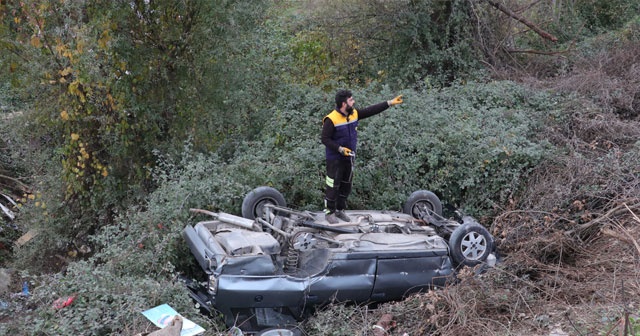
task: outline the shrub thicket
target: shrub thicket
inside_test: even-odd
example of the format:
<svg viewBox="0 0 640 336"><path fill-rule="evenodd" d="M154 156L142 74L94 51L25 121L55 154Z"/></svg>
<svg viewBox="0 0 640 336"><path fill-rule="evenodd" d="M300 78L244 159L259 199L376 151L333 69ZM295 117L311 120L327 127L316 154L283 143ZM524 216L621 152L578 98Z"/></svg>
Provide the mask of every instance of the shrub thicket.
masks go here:
<svg viewBox="0 0 640 336"><path fill-rule="evenodd" d="M238 214L244 194L257 186L270 185L280 189L293 207L318 210L322 208L324 164L324 150L319 140L321 118L333 108L332 96L309 89L296 92L295 98L264 112L269 114L263 130L254 140L234 143L234 151L222 150L215 155L198 154L188 143L183 149L183 157L178 162L157 152L160 163L152 175L159 186L144 205L134 207L119 216L114 225L106 226L94 238L91 245L98 251L85 263L75 263L59 281L73 292L81 292L84 299L77 302L72 310L81 311L96 303L92 296L106 296L102 304L118 302L131 293L149 293L149 286L159 287L154 295L138 295L132 310L107 319L103 315L103 328L113 331L127 321L132 321L137 309L153 306L167 300L182 308L187 306L173 284L178 269L188 275L194 264L180 234L184 226L198 219L188 211L193 207ZM475 215L492 213L494 202L499 204L519 189L526 174L545 154L544 140L536 135L545 120L556 113L553 98L543 94L535 94L513 83L472 83L420 94L405 91L405 103L360 123L361 141L356 160L355 192L350 201L350 209L399 209L406 196L416 189L432 189L445 200L464 207ZM355 91L356 101L362 106L389 98L396 94L383 87L368 91ZM115 283L93 282L80 274L84 271L120 279ZM90 308L86 313L65 315L71 325L80 324L94 314ZM127 278L130 283L122 296L112 297L103 292L115 292ZM35 310L46 317L47 305Z"/></svg>
<svg viewBox="0 0 640 336"><path fill-rule="evenodd" d="M562 124L563 97L531 90L512 82L465 82L461 80L478 67L481 54L492 65L545 65L540 72L552 77L582 65L565 61L533 63L535 51L522 58L512 58L511 47L535 49L548 46L529 30L517 37L503 15L482 2L442 1L376 3L352 1L310 3L323 16L315 17L286 2L267 3L279 8L292 9L290 21L264 20L264 2L220 1L190 4L167 1L108 2L13 1L1 6L0 49L1 78L13 84L18 102L26 105L25 116L2 133L8 139L19 133L10 157L24 157L34 179L32 198L26 196L19 221L21 228L38 228L41 233L18 251L17 267L37 273L59 271L58 260L66 271L52 278L31 276L33 294L24 310L18 305L9 309L16 324L2 324L0 331L16 334L133 334L149 327L138 312L165 302L214 331L216 323L194 317L187 294L175 277L196 268L180 234L184 226L197 220L187 209L195 207L238 214L244 194L259 185L270 185L282 191L292 208L320 210L323 203L324 150L319 139L322 118L333 108L333 91L344 82L349 82L360 107L404 94L406 103L362 122L350 208L397 209L412 191L426 188L473 215L491 215L525 187L530 174L554 146L565 146L561 141L548 143L542 128ZM608 164L624 158L616 184L634 175L635 151L621 154L607 147L593 173L612 172ZM636 57L621 52L601 71L634 82ZM636 111L635 98L621 99L620 91L590 85L579 93L594 94L604 106L618 98L622 107ZM608 15L589 19L597 28L618 27L627 19L601 1L592 1ZM77 300L63 311L53 311L49 304L58 297L76 294ZM637 19L622 27L621 36L637 42ZM594 200L603 196L592 184L575 189ZM565 32L579 31L581 16L576 16ZM546 6L527 18L536 19L555 10ZM575 13L574 8L564 7L553 18ZM586 19L588 6L577 6ZM570 32L560 42L573 41ZM611 44L602 45L604 58ZM625 187L611 190L627 195ZM629 71L614 67L626 63ZM475 29L466 23L471 16ZM388 82L394 89L378 84Z"/></svg>
<svg viewBox="0 0 640 336"><path fill-rule="evenodd" d="M519 188L528 171L538 163L547 150L546 141L537 136L543 125L557 117L557 98L541 93L535 94L513 83L471 83L437 91L417 93L405 92L405 103L360 123L360 143L355 165L354 195L350 198L351 208L386 208L399 209L406 196L416 189L431 189L447 201L478 213L489 214L495 204L501 204ZM262 133L253 141L234 143L234 154L219 153L217 159L201 160L205 165L183 164L181 169L200 169L200 173L186 170L178 175L190 177L177 180L188 182L193 190L208 190L204 192L172 190L163 194L189 195L189 201L197 194L202 205L237 213L242 196L249 190L260 185L271 185L281 190L293 206L317 209L322 206L324 166L324 147L319 140L321 120L333 107L331 94L297 92L296 100L264 112L269 114ZM364 106L390 98L397 93L384 88L355 92L357 105ZM222 197L214 196L222 192Z"/></svg>
<svg viewBox="0 0 640 336"><path fill-rule="evenodd" d="M358 168L360 179L356 184L357 191L365 190L363 207L369 202L390 201L395 197L397 202L416 189L430 189L437 193L443 200L480 214L487 214L494 204L501 204L514 192L518 190L522 178L526 177L527 170L536 165L545 153L545 140L537 138L537 132L542 126L545 119L556 114L553 99L545 95L533 95L525 89L511 83L474 83L454 87L432 94L407 95L405 100L409 103L383 117L364 125L362 141L365 145L360 152L363 161ZM362 176L364 171L369 176Z"/></svg>
<svg viewBox="0 0 640 336"><path fill-rule="evenodd" d="M473 48L474 31L475 25L468 25L469 20L474 18L471 1L406 1L376 2L357 0L340 1L318 1L306 6L302 6L308 20L299 20L296 28L300 31L291 42L294 60L304 67L298 68L297 78L313 84L333 79L360 86L378 80L398 87L446 85L456 79L468 77L478 66L477 50Z"/></svg>
<svg viewBox="0 0 640 336"><path fill-rule="evenodd" d="M95 265L85 261L72 264L64 276L51 276L27 277L31 292L27 305L12 303L7 310L13 317L13 324L0 324L0 333L15 335L133 335L138 333L158 329L140 313L161 304L167 303L186 317L206 328L212 334L216 334L216 325L202 315L194 307L183 283L177 281L159 280L159 273L170 272L167 268L155 270L148 269L146 277L140 273L124 274L116 274L109 265ZM54 304L56 300L66 301L70 297L75 298L69 306L58 309ZM122 255L122 259L136 257L129 255Z"/></svg>

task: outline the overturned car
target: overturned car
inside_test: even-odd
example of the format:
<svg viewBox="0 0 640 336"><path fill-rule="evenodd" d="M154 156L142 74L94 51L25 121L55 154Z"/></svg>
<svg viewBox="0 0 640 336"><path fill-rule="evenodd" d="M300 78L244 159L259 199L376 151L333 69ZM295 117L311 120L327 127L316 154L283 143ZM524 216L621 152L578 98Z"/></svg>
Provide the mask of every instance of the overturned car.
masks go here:
<svg viewBox="0 0 640 336"><path fill-rule="evenodd" d="M221 312L227 325L251 331L293 325L316 306L330 302L374 303L402 299L409 294L444 285L452 279L457 267L465 265L471 266L494 260L495 242L489 232L471 217L461 217L457 220L442 217L442 203L433 192L422 190L414 192L404 205L403 211L347 210L350 221L333 224L328 223L323 212L298 211L288 208L281 193L270 187L259 187L247 194L242 205L242 217L220 212L216 213L198 209L192 211L209 215L212 219L185 226L183 235L203 272L202 278L187 283L192 297L202 309Z"/></svg>

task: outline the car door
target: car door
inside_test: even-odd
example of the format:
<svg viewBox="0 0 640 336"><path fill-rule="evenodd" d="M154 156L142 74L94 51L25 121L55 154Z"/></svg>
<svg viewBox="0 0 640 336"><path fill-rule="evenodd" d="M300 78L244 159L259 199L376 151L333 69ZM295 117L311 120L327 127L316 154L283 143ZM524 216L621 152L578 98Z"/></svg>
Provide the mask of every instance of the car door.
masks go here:
<svg viewBox="0 0 640 336"><path fill-rule="evenodd" d="M453 271L450 260L446 250L424 250L420 251L402 251L390 253L383 253L379 254L377 262L375 283L371 297L371 301L388 301L401 299L412 293L427 290L435 286L443 286Z"/></svg>

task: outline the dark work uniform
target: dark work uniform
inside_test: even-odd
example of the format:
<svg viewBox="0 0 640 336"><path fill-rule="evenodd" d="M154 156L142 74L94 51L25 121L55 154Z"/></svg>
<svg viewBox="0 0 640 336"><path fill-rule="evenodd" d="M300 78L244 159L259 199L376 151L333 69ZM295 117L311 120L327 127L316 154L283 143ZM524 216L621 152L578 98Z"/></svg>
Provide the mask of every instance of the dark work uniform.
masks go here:
<svg viewBox="0 0 640 336"><path fill-rule="evenodd" d="M321 141L326 147L325 153L326 157L326 179L325 206L328 213L346 209L346 201L351 191L352 185L353 160L356 158L352 156L344 156L338 152L338 147L346 147L352 150L354 154L356 153L357 141L357 131L358 121L380 113L389 107L387 101L369 106L361 110L353 109L352 113L348 115L343 115L339 110L334 110L323 118L323 127L321 137Z"/></svg>

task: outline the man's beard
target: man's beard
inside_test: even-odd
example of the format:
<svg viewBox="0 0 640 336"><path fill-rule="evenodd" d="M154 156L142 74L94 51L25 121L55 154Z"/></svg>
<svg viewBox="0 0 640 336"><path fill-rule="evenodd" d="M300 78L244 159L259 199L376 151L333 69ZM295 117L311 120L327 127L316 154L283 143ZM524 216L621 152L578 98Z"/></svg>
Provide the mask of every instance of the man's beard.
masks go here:
<svg viewBox="0 0 640 336"><path fill-rule="evenodd" d="M352 114L354 109L353 106L347 106L346 109L346 111L348 115Z"/></svg>

